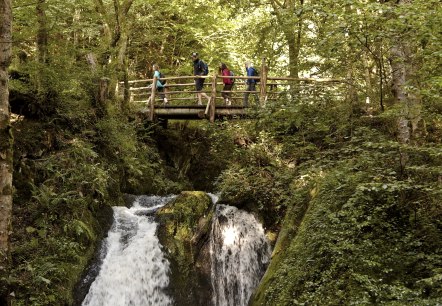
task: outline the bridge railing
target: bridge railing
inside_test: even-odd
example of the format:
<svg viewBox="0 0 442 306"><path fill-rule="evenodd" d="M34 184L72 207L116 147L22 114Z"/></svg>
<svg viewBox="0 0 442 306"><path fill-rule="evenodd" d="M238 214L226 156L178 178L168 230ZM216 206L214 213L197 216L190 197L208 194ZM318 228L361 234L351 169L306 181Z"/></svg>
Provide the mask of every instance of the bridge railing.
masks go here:
<svg viewBox="0 0 442 306"><path fill-rule="evenodd" d="M236 76L229 77L217 75L213 76L207 75L209 76L190 76L168 77L160 79L166 81L164 93L169 102L178 102L175 104L184 105L184 103L197 102L194 78L202 78L209 79L204 82L203 92L211 96L214 87L216 90L216 101L222 101L223 85L222 78L231 78L236 80L232 90L227 92L230 93L232 101L243 101L243 94L247 92L254 94L259 94L260 84L256 86L258 90L254 91L246 91L245 80L248 77ZM145 79L139 80L129 81L130 102L137 103L147 103L152 93L153 79ZM119 91L119 95L123 96L123 83L120 81ZM260 80L259 77L249 77ZM186 81L191 80L191 82L181 82L184 80ZM158 95L156 95L157 100L159 101ZM215 76L215 82L213 79Z"/></svg>
<svg viewBox="0 0 442 306"><path fill-rule="evenodd" d="M228 93L232 107L245 107L244 96L248 93L249 106L263 106L269 101L275 100L279 98L283 95L293 95L293 92L305 95L319 95L318 84L339 83L343 80L331 79L300 78L268 76L268 68L263 64L260 75L255 77L241 76L223 76L219 75L195 76L180 76L166 77L159 80L166 80L164 92L161 93L161 97L164 94L168 101L168 106L163 105L162 101L156 87L157 79L142 79L129 81L129 99L131 103L137 103L144 104L149 107L149 116L152 121L154 119L155 107L181 106L196 105L198 101L195 88L195 79L200 78L205 78L203 90L211 99L209 103L205 106L205 113L213 122L216 108L224 105L223 93ZM231 90L227 91L223 91L223 79L228 78L234 79L234 84ZM246 81L253 78L257 81L255 91L247 91L247 86ZM122 82L117 90L119 95L122 96L124 91Z"/></svg>

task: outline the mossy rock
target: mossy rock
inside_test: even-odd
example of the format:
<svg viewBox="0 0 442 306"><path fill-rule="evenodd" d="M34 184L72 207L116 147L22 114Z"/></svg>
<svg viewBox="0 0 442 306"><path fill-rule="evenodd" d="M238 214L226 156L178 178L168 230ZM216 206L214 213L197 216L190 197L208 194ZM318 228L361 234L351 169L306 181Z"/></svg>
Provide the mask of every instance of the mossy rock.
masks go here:
<svg viewBox="0 0 442 306"><path fill-rule="evenodd" d="M202 305L211 299L210 264L209 240L213 211L213 207L211 199L206 193L195 191L182 192L176 199L160 209L157 213L157 218L159 223L158 232L158 236L161 243L165 250L171 265L170 292L177 304L182 305Z"/></svg>

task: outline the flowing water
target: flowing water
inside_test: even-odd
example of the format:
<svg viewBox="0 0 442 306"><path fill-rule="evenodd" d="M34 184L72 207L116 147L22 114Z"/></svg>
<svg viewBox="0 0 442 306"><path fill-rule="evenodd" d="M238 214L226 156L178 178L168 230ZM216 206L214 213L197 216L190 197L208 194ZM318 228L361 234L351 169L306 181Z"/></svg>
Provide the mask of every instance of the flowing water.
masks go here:
<svg viewBox="0 0 442 306"><path fill-rule="evenodd" d="M169 263L162 251L161 246L156 235L157 224L153 215L156 210L174 198L172 197L138 196L134 202L132 208L120 207L113 207L114 215L114 222L101 250L101 266L97 276L91 285L82 305L86 306L131 305L137 306L152 305L158 306L169 305L180 305L180 301L174 301L166 292L169 282ZM270 258L270 246L265 236L261 224L250 214L234 207L223 205L216 205L210 238L211 281L213 292L212 304L208 300L206 305L225 306L246 306L250 297L264 273ZM216 195L209 194L214 204L219 200Z"/></svg>
<svg viewBox="0 0 442 306"><path fill-rule="evenodd" d="M252 215L235 207L223 205L217 205L212 227L211 240L211 254L212 268L211 275L213 292L213 305L218 306L244 306L248 304L250 297L257 286L264 273L270 259L271 251L270 244L265 236L263 227Z"/></svg>
<svg viewBox="0 0 442 306"><path fill-rule="evenodd" d="M121 207L113 207L114 213L114 223L103 246L103 259L100 271L83 302L83 306L114 305L122 306L127 305L153 305L157 306L172 305L173 301L163 290L169 285L169 263L162 252L156 233L157 224L151 215L157 209L172 199L171 197L141 196L136 198L131 208Z"/></svg>

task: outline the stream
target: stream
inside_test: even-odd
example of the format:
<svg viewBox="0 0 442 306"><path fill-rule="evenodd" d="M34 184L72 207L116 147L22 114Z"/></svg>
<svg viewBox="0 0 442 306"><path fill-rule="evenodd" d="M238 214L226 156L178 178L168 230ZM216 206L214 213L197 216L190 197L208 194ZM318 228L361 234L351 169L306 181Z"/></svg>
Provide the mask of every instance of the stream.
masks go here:
<svg viewBox="0 0 442 306"><path fill-rule="evenodd" d="M157 306L172 305L180 305L180 301L169 295L167 289L169 284L170 264L156 235L157 225L154 216L155 211L172 200L174 196L165 197L153 196L137 196L130 208L124 207L113 207L114 222L100 250L101 264L99 271L91 285L82 305L87 306L122 305L153 305ZM253 292L263 275L270 259L271 249L262 226L253 215L231 206L216 204L209 242L210 246L211 273L212 299L204 305L225 306L246 306ZM210 194L214 204L218 198Z"/></svg>

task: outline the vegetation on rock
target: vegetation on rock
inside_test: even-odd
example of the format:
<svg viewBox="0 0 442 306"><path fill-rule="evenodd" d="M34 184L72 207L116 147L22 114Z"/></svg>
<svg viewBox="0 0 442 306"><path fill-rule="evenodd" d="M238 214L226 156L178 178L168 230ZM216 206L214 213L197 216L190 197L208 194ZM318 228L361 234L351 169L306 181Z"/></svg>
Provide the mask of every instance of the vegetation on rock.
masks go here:
<svg viewBox="0 0 442 306"><path fill-rule="evenodd" d="M203 304L210 300L211 294L210 269L210 258L208 246L208 239L211 229L211 223L213 215L213 206L211 198L204 192L196 191L188 191L180 193L174 201L172 201L158 211L156 215L159 223L158 232L159 239L171 263L171 293L175 300L182 305L196 305Z"/></svg>

